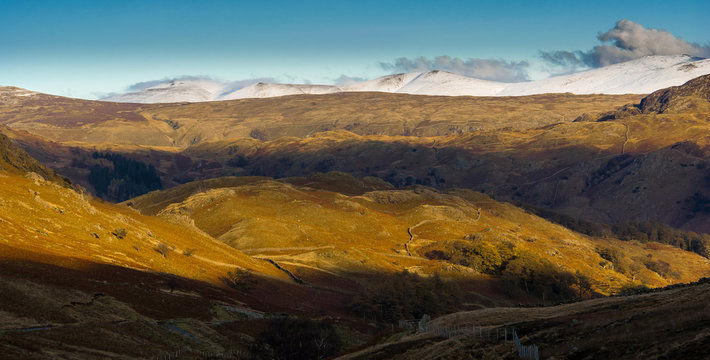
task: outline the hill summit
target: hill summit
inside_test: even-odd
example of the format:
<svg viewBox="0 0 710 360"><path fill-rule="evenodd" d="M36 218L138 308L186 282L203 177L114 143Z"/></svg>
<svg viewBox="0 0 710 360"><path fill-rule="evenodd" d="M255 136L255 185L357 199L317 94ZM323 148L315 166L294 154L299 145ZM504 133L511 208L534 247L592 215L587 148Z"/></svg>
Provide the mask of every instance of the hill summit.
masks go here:
<svg viewBox="0 0 710 360"><path fill-rule="evenodd" d="M658 113L673 112L678 112L699 106L708 106L710 102L710 75L704 75L689 81L681 86L676 86L656 91L641 101L640 108L644 113L654 112Z"/></svg>

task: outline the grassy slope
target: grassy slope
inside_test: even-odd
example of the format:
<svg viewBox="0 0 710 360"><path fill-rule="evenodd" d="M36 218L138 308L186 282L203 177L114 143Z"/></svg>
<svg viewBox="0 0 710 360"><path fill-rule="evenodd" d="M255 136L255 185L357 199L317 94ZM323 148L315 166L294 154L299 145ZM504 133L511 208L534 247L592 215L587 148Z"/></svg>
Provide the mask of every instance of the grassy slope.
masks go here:
<svg viewBox="0 0 710 360"><path fill-rule="evenodd" d="M461 187L482 190L503 199L515 200L555 209L587 220L613 223L624 220L655 219L673 226L698 231L710 231L707 213L692 211L693 205L688 203L696 192L710 197L704 185L710 174L710 162L706 156L710 151L710 112L701 112L699 107L692 112L632 115L610 121L562 123L537 129L480 131L456 136L419 137L360 136L343 132L324 133L307 139L286 138L275 141L235 140L210 143L205 142L186 149L183 153L196 161L203 159L217 165L203 171L190 171L188 178L234 174L244 175L301 176L313 171L338 170L361 176L378 176L399 185L417 182L440 187ZM243 165L238 168L228 166L230 159L244 157Z"/></svg>
<svg viewBox="0 0 710 360"><path fill-rule="evenodd" d="M215 240L193 226L143 215L127 207L106 203L44 178L33 170L53 174L26 154L9 143L4 143L0 153L3 168L0 172L0 331L0 357L38 359L57 357L72 359L103 357L122 359L151 357L188 346L196 350L218 353L230 349L247 350L251 336L256 336L261 328L260 322L248 321L228 307L251 308L269 312L314 313L325 311L331 314L342 313L347 300L340 294L321 295L319 290L296 285L283 273L267 262L252 258ZM251 270L258 278L258 285L249 292L227 288L220 278L239 267Z"/></svg>
<svg viewBox="0 0 710 360"><path fill-rule="evenodd" d="M90 190L86 179L94 147L123 154L140 161L151 163L159 169L166 187L185 181L230 175L306 176L315 171L341 170L358 176L377 176L398 185L418 182L442 188L461 187L484 191L502 199L519 201L549 208L591 221L613 223L625 220L654 219L678 228L709 232L710 213L695 211L694 195L710 196L702 186L710 174L707 157L710 134L710 102L683 86L663 98L670 105L646 106L651 109L661 106L664 113L640 113L618 110L612 120L600 122L569 122L583 111L599 114L627 101L638 101L639 97L581 97L558 95L510 98L426 97L385 94L356 94L247 100L193 104L142 105L93 102L39 95L15 96L6 89L3 121L62 140L89 141L46 144L22 134L14 138L33 154ZM484 129L458 135L430 136L459 133L459 122L474 124L471 129ZM248 137L255 128L262 138L284 137L266 142ZM622 155L628 157L619 169L609 165ZM676 146L680 141L700 148L699 152ZM82 125L67 120L67 112L74 119L89 116ZM60 135L63 131L76 132L85 138ZM178 152L174 145L185 146L198 143ZM152 143L153 147L131 145ZM373 134L410 135L418 136L390 136ZM414 128L435 130L414 132ZM350 120L361 124L352 128Z"/></svg>
<svg viewBox="0 0 710 360"><path fill-rule="evenodd" d="M0 219L2 223L0 242L5 245L41 256L48 255L74 257L100 263L113 264L130 268L171 273L176 275L215 283L229 270L239 266L269 274L278 275L262 264L231 248L223 246L194 228L174 225L158 219L141 215L128 209L94 200L87 196L40 179L30 179L0 174L3 178L1 202L3 209ZM169 250L164 257L157 249L162 243ZM116 235L118 229L125 229L126 235L122 238ZM193 250L191 256L184 255L189 249Z"/></svg>
<svg viewBox="0 0 710 360"><path fill-rule="evenodd" d="M271 258L289 265L308 279L310 268L343 277L353 274L407 270L427 274L438 271L450 277L465 279L480 279L486 277L469 268L424 258L422 249L433 243L445 243L463 239L467 234L478 234L493 244L511 242L519 252L527 251L552 260L561 269L574 273L578 270L594 280L596 290L602 293L614 293L624 286L640 282L654 287L681 281L692 281L707 274L710 269L710 261L697 255L666 246L641 244L610 239L594 239L578 234L529 214L511 205L497 202L485 195L465 190L453 190L441 193L422 187L406 190L386 190L364 191L351 195L320 189L317 182L308 187L291 184L292 179L277 181L261 178L224 178L180 186L164 191L147 194L130 201L132 206L166 218L178 216L190 218L197 227L221 241L254 256ZM597 253L596 247L616 247L637 266L623 274L613 271ZM666 279L640 265L648 258L670 262L676 277ZM415 237L409 244L408 228ZM355 184L350 192L354 193L359 186Z"/></svg>
<svg viewBox="0 0 710 360"><path fill-rule="evenodd" d="M434 320L438 326L457 326L468 328L472 325L484 326L484 332L489 328L516 328L523 344L534 344L539 347L541 358L585 359L590 358L637 359L652 359L675 358L697 359L704 358L708 351L710 313L704 304L708 301L710 286L707 280L700 284L652 293L619 297L603 298L552 307L536 308L495 308L451 314ZM467 333L447 340L429 335L416 335L404 337L400 341L367 349L341 357L349 360L380 359L456 359L473 357L479 359L518 359L511 342L505 345L502 341L482 341Z"/></svg>
<svg viewBox="0 0 710 360"><path fill-rule="evenodd" d="M56 141L77 141L94 144L102 143L184 147L202 141L244 137L273 139L284 136L304 137L322 131L344 129L360 134L378 134L426 136L452 134L479 129L488 129L505 127L530 128L558 122L572 121L583 112L599 113L639 99L640 95L586 95L552 94L521 97L442 97L379 93L353 93L322 95L303 95L264 99L253 99L187 104L122 104L64 98L42 94L18 95L20 89L5 87L0 89L0 124L7 124L13 128L28 130Z"/></svg>
<svg viewBox="0 0 710 360"><path fill-rule="evenodd" d="M277 280L287 278L273 267L215 242L209 234L259 256L271 257L311 283L353 291L345 279L355 273L381 273L405 268L426 274L436 270L458 279L482 279L481 275L462 267L417 257L417 251L430 243L457 240L470 233L495 233L492 242L509 241L526 250L554 259L563 269L578 270L591 277L598 292L613 292L626 283L640 282L653 286L695 279L708 273L708 260L669 247L580 236L477 193L466 191L436 192L426 188L392 191L386 184L373 180L301 178L278 182L268 179L217 179L212 182L191 184L135 200L134 206L161 213L168 221L138 214L131 210L94 200L34 175L22 176L33 167L16 166L17 161L5 162L1 172L0 247L3 255L0 281L5 297L0 313L4 323L19 327L49 324L72 324L72 331L57 329L39 334L3 330L3 353L24 357L38 347L45 349L33 355L38 358L76 353L97 356L116 356L129 347L133 356L146 356L187 344L183 339L150 322L155 318L169 319L171 314L205 320L223 319L215 314L214 300L231 302L232 291L217 287L219 277L237 264L269 276L252 295L239 294L240 298L254 303L268 299L271 310L313 312L319 309L342 311L347 298ZM544 150L530 155L543 157L549 149L570 150L563 145L588 138L598 153L617 151L624 118L606 123L559 125L530 132L478 132L478 143L468 141L466 136L432 139L374 137L358 138L388 144L395 150L414 142L419 150L440 146L440 140L458 142L474 154L492 148L504 153L520 145L538 144ZM118 140L135 136L134 127L143 127L145 138L135 138L138 142L158 136L170 145L166 120L134 117L138 105L99 105L64 98L56 108L41 108L57 101L46 96L23 105L29 112L57 120L50 126L71 129L57 132L45 127L46 133L79 134ZM702 102L690 104L694 114L642 115L632 128L627 151L640 152L671 140L691 138L703 146L706 118ZM639 265L637 272L620 274L611 270L593 250L599 245L615 247ZM337 133L335 142L327 136L307 140L285 139L269 143L276 149L294 151L290 144L301 141L299 148L307 148L321 140L337 150L342 139L353 139L350 134ZM640 265L648 257L669 262L675 274L666 279ZM20 119L13 99L4 102L6 119L32 127L38 124ZM192 324L205 340L218 335L201 324ZM410 245L414 256L407 256L403 240L408 240L407 227L416 235ZM513 113L512 122L522 109L505 109L493 100L485 105ZM160 242L173 250L165 257L154 250ZM697 296L678 296L690 306L697 306ZM90 123L79 123L96 117L104 127L98 130ZM216 339L205 347L218 350L226 344ZM128 231L123 240L111 234L121 227ZM532 340L553 349L543 335ZM417 124L423 135L431 131L426 124ZM277 291L286 298L281 303L271 295ZM668 137L652 137L660 129L666 131ZM100 327L103 337L87 336ZM549 177L548 168L542 168L537 176ZM169 288L179 281L178 292L172 293ZM149 334L145 339L136 339L134 333ZM607 132L593 127L597 124L605 124ZM16 152L3 159L19 159ZM599 344L592 341L585 348L592 349ZM167 105L171 111L184 105ZM195 113L212 109L195 107ZM651 136L634 138L635 132ZM683 132L678 123L693 131Z"/></svg>

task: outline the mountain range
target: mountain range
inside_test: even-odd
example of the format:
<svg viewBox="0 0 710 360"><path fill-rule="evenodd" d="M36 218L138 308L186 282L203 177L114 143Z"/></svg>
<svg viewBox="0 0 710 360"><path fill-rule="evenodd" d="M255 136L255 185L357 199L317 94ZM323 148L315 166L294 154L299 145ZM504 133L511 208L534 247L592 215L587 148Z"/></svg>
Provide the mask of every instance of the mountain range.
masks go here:
<svg viewBox="0 0 710 360"><path fill-rule="evenodd" d="M70 358L322 358L343 355L345 359L519 358L512 344L493 335L515 330L523 344L538 345L544 358L703 358L709 341L707 299L710 256L710 74L660 89L658 85L707 68L707 60L679 56L649 58L549 80L546 90L559 86L654 87L643 94L543 94L520 96L430 96L417 92L456 91L472 86L489 91L500 85L441 72L396 75L349 86L347 92L328 93L329 87L309 85L302 89L312 94L203 102L226 92L223 85L199 79L156 86L153 101L168 93L199 94L197 103L142 104L72 99L11 87L0 89L0 357L23 359ZM293 91L294 86L261 84L261 95ZM406 325L433 316L418 332Z"/></svg>
<svg viewBox="0 0 710 360"><path fill-rule="evenodd" d="M106 97L101 100L117 102L152 103L194 102L273 97L304 94L325 94L347 92L382 92L445 96L518 96L551 93L596 94L646 94L659 89L679 85L693 78L710 73L710 60L684 55L669 55L667 56L649 56L600 68L532 81L515 83L507 83L477 79L437 70L431 71L390 75L367 81L358 82L342 86L302 84L283 84L259 82L236 90L227 84L204 79L189 79L168 81L137 91Z"/></svg>

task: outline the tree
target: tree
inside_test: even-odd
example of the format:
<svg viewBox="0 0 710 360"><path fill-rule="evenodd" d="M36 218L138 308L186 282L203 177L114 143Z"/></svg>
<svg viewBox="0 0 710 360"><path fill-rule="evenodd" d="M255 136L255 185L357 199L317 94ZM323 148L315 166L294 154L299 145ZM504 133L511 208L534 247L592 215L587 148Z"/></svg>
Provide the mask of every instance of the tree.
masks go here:
<svg viewBox="0 0 710 360"><path fill-rule="evenodd" d="M590 279L578 270L575 272L575 277L577 281L578 293L578 297L581 299L591 298L594 293L592 289L592 284Z"/></svg>
<svg viewBox="0 0 710 360"><path fill-rule="evenodd" d="M367 287L357 294L350 305L351 310L355 313L367 317L372 316L382 321L395 322L401 319L412 319L421 318L424 314L437 315L457 311L461 305L461 297L459 288L442 280L437 273L430 278L423 278L416 274L403 271L381 279Z"/></svg>
<svg viewBox="0 0 710 360"><path fill-rule="evenodd" d="M324 359L337 353L341 347L341 341L331 323L313 321L306 319L285 318L269 319L266 329L258 335L251 350L255 359L297 360L304 359Z"/></svg>
<svg viewBox="0 0 710 360"><path fill-rule="evenodd" d="M240 291L249 292L255 289L258 283L258 278L249 270L238 268L233 271L228 271L227 276L222 278L222 281L229 286Z"/></svg>
<svg viewBox="0 0 710 360"><path fill-rule="evenodd" d="M162 188L162 184L155 168L152 164L147 166L142 162L126 158L120 155L107 153L107 154L95 152L91 155L95 159L105 159L111 162L111 166L106 166L101 163L95 165L91 167L88 179L91 184L94 188L97 196L116 201L122 201L150 191Z"/></svg>
<svg viewBox="0 0 710 360"><path fill-rule="evenodd" d="M503 260L495 246L494 246L488 242L476 242L473 246L472 250L475 255L477 255L474 262L476 269L482 273L487 273L492 274L498 271L503 263Z"/></svg>
<svg viewBox="0 0 710 360"><path fill-rule="evenodd" d="M574 275L568 272L559 271L556 266L546 259L541 258L529 252L521 252L517 257L508 262L503 271L503 278L508 287L509 291L514 292L518 289L522 290L527 294L541 298L556 300L568 300L576 297L576 293L573 288L578 282Z"/></svg>

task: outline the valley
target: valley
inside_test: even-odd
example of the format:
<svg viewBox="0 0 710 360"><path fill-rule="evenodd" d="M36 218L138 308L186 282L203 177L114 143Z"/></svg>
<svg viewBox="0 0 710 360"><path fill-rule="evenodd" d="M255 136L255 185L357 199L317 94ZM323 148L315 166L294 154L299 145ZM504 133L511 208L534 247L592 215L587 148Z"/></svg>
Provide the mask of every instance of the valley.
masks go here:
<svg viewBox="0 0 710 360"><path fill-rule="evenodd" d="M321 343L320 348L298 347L302 358L343 356L352 359L401 358L511 358L510 345L478 340L465 332L444 338L397 328L398 321L430 315L437 326L515 327L525 343L537 344L545 356L581 358L597 352L613 358L638 358L639 354L696 355L705 346L707 314L702 308L710 267L710 157L710 74L646 95L591 95L549 94L508 97L432 96L377 92L355 92L186 103L145 104L93 101L58 97L11 87L0 87L0 352L15 358L153 358L173 352L187 358L230 353L252 358L277 357L284 342ZM602 347L612 330L623 335L617 342ZM676 308L697 315L668 320ZM679 333L653 345L647 340L674 331ZM671 323L648 331L655 318Z"/></svg>

